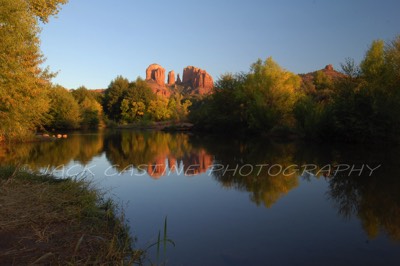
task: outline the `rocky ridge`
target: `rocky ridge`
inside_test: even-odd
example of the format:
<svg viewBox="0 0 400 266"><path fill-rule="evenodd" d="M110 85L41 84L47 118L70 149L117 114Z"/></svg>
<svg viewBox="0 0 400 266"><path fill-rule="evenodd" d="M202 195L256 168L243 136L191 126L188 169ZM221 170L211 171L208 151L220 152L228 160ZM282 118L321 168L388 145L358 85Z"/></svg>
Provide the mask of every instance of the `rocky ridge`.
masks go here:
<svg viewBox="0 0 400 266"><path fill-rule="evenodd" d="M212 77L205 70L192 66L184 67L183 72L182 81L178 73L175 79L175 72L172 70L168 72L168 76L167 83L165 83L165 75L166 71L161 65L157 64L151 64L146 70L146 80L151 88L155 94L164 96L169 97L171 94L174 87L179 86L183 87L182 92L187 95L204 95L211 94L214 86L214 82Z"/></svg>

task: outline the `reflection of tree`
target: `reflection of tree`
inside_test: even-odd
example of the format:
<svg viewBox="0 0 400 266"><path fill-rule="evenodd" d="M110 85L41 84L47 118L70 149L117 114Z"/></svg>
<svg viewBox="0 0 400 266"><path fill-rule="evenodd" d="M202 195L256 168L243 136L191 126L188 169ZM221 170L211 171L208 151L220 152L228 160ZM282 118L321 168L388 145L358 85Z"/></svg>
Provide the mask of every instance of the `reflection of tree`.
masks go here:
<svg viewBox="0 0 400 266"><path fill-rule="evenodd" d="M364 229L371 238L376 237L381 230L385 231L393 240L400 240L400 183L399 179L390 175L363 176L359 177L337 176L333 177L330 181L330 187L329 196L335 201L339 213L347 218L356 214L361 221Z"/></svg>
<svg viewBox="0 0 400 266"><path fill-rule="evenodd" d="M371 238L376 237L380 231L385 231L393 240L400 240L400 182L395 171L398 167L398 163L400 156L399 152L395 149L383 149L380 147L342 147L341 151L336 153L337 160L350 163L377 165L381 164L383 166L371 176L368 174L360 176L356 174L352 176L344 175L336 175L329 180L329 190L328 195L335 203L338 210L339 214L347 218L356 215L361 221L364 229Z"/></svg>
<svg viewBox="0 0 400 266"><path fill-rule="evenodd" d="M335 199L336 205L336 209L337 207L339 213L346 218L350 218L352 214L358 212L358 202L360 198L360 190L359 192L360 185L358 183L356 178L350 178L346 175L337 175L331 180L329 185L330 189L329 194L331 198Z"/></svg>
<svg viewBox="0 0 400 266"><path fill-rule="evenodd" d="M103 138L102 134L94 134L71 135L66 139L62 139L51 141L32 143L27 143L3 147L2 152L0 152L0 164L23 164L27 165L33 169L50 166L51 167L57 167L68 163L73 160L81 163L86 164L95 156L101 153L103 149ZM2 157L1 153L5 154Z"/></svg>
<svg viewBox="0 0 400 266"><path fill-rule="evenodd" d="M218 139L204 141L207 145L207 150L211 153L215 154L215 163L224 166L222 170L213 172L214 177L225 187L232 187L236 189L251 192L250 197L257 205L263 204L267 207L271 207L278 199L285 195L291 190L298 186L299 182L297 173L292 172L286 176L282 173L277 174L279 171L268 173L269 166L277 164L286 167L293 164L292 156L296 147L292 144L274 144L261 140L243 141ZM247 165L253 165L253 170L249 168L241 174L239 170Z"/></svg>

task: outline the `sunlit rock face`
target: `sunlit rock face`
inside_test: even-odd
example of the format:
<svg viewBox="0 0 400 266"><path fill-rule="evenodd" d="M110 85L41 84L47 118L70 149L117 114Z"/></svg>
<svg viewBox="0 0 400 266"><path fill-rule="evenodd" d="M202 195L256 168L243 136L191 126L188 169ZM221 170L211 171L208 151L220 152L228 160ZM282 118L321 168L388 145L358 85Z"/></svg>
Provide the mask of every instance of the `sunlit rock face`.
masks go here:
<svg viewBox="0 0 400 266"><path fill-rule="evenodd" d="M165 69L161 66L157 64L151 64L146 70L146 80L149 81L155 81L158 85L163 86L165 85Z"/></svg>
<svg viewBox="0 0 400 266"><path fill-rule="evenodd" d="M169 71L168 74L168 85L175 85L175 73L172 69L172 71Z"/></svg>
<svg viewBox="0 0 400 266"><path fill-rule="evenodd" d="M161 66L158 64L151 64L146 70L146 81L148 82L149 86L155 94L161 96L168 97L171 95L171 91L166 87L165 80L165 69Z"/></svg>
<svg viewBox="0 0 400 266"><path fill-rule="evenodd" d="M183 72L182 83L185 87L189 87L187 92L190 94L208 94L212 91L214 84L212 77L206 71L196 67L192 66L187 66L189 67L184 68Z"/></svg>
<svg viewBox="0 0 400 266"><path fill-rule="evenodd" d="M204 70L193 66L189 66L183 69L183 73L182 80L179 74L175 80L175 73L173 70L168 72L167 81L167 85L165 82L165 75L166 71L161 65L157 64L151 64L146 70L146 80L154 93L158 95L169 97L171 94L172 87L175 85L182 86L183 88L182 93L188 95L192 95L196 94L203 95L211 94L214 86L213 78Z"/></svg>

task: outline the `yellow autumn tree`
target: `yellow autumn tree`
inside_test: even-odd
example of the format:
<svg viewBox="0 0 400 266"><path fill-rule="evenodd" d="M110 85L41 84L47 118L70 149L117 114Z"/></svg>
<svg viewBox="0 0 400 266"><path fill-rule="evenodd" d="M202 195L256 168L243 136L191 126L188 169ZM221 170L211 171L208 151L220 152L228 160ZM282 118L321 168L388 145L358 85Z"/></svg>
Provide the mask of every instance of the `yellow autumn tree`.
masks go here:
<svg viewBox="0 0 400 266"><path fill-rule="evenodd" d="M247 116L249 127L255 130L268 130L278 125L291 125L293 122L292 111L295 103L299 96L298 88L300 87L301 81L299 76L282 68L270 57L264 61L260 60L253 64L243 87L243 94L238 97L244 97L247 110Z"/></svg>
<svg viewBox="0 0 400 266"><path fill-rule="evenodd" d="M65 4L67 0L0 0L0 141L9 140L23 140L34 130L45 122L46 118L45 114L49 108L49 104L47 99L46 90L49 86L49 81L52 76L48 70L40 68L44 60L40 47L39 32L40 34L39 21L48 22L49 16L56 14L59 10L61 4Z"/></svg>

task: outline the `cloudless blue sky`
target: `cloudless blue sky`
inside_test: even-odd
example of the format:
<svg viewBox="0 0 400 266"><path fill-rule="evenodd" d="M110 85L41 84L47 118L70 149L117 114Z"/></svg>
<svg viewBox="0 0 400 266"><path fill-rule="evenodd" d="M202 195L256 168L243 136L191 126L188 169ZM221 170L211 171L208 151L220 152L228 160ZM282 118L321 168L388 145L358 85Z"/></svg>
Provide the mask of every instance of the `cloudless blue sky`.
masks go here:
<svg viewBox="0 0 400 266"><path fill-rule="evenodd" d="M168 71L173 70L177 73L182 73L183 68L190 64L207 70L216 80L222 73L248 71L251 64L259 58L264 59L271 56L283 67L295 73L304 73L323 68L326 64L332 64L338 69L346 57L352 57L359 63L373 40L378 39L389 41L400 34L400 0L282 0L278 1L258 0L150 0L71 0L62 9L57 18L52 18L49 24L45 25L41 34L42 50L52 71L59 71L58 75L53 81L68 88L76 88L82 84L91 89L104 88L119 74L133 81L139 76L145 77L145 69L152 63L159 63Z"/></svg>

